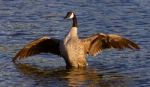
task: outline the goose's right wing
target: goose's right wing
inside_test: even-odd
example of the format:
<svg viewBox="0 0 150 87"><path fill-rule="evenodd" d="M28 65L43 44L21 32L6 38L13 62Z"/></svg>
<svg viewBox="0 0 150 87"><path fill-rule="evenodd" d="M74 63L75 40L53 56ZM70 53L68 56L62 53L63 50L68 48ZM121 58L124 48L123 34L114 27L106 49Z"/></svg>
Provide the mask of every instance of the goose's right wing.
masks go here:
<svg viewBox="0 0 150 87"><path fill-rule="evenodd" d="M60 52L59 48L60 40L51 38L47 37L49 36L44 36L44 37L37 39L33 41L28 44L16 54L17 55L13 58L13 62L17 61L15 60L26 58L26 57L42 53L52 53L56 55L61 55Z"/></svg>
<svg viewBox="0 0 150 87"><path fill-rule="evenodd" d="M105 34L99 33L101 34L98 34L82 39L81 40L84 46L85 53L88 54L95 56L97 56L95 55L105 49L115 48L116 49L120 49L129 48L134 50L135 49L140 49L138 45L131 41L121 36L114 34Z"/></svg>

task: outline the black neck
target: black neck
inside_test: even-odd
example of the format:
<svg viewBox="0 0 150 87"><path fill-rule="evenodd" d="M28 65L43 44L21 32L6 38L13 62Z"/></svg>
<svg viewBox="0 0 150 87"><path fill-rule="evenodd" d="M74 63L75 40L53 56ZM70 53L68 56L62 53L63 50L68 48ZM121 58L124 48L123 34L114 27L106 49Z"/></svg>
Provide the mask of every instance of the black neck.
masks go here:
<svg viewBox="0 0 150 87"><path fill-rule="evenodd" d="M73 22L72 27L78 27L76 15L75 14L73 20L72 18Z"/></svg>

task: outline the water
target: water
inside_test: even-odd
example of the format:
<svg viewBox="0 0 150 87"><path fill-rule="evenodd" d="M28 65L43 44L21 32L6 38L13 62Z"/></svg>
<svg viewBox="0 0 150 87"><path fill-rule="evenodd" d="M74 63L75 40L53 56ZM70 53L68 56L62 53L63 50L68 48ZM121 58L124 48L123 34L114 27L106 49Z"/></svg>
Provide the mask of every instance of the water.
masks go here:
<svg viewBox="0 0 150 87"><path fill-rule="evenodd" d="M150 9L149 0L0 0L0 87L68 87L66 86L75 87L150 87L150 34L149 36L150 28ZM140 51L136 51L126 50L122 51L112 50L105 50L99 55L95 58L89 55L88 59L89 65L87 69L65 69L65 65L63 59L57 56L49 54L43 54L31 57L27 59L22 61L22 64L15 65L11 62L12 58L24 45L33 40L42 36L47 35L57 38L61 38L65 36L69 29L72 22L62 19L70 9L76 12L79 24L79 36L87 36L98 32L107 33L113 33L118 34L133 40L140 45L141 49Z"/></svg>

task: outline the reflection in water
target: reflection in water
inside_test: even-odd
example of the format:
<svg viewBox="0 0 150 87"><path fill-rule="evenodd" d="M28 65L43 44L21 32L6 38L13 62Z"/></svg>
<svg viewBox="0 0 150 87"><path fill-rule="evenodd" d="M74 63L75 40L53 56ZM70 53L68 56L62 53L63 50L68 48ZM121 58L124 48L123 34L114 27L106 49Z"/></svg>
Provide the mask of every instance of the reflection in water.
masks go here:
<svg viewBox="0 0 150 87"><path fill-rule="evenodd" d="M119 75L117 75L114 73L110 75L111 74L102 74L98 73L95 69L84 68L80 69L50 69L44 70L36 68L33 66L26 64L17 64L16 66L19 71L24 74L25 78L26 77L32 78L35 82L35 86L37 85L41 86L46 85L48 86L53 83L54 84L59 85L60 82L60 85L62 81L63 85L63 86L76 87L76 86L95 87L127 87L129 86L129 82L130 82L129 78Z"/></svg>
<svg viewBox="0 0 150 87"><path fill-rule="evenodd" d="M68 79L68 85L70 86L85 85L89 85L91 87L95 86L94 87L98 84L98 83L100 80L101 77L102 79L101 75L98 76L96 72L96 70L92 69L94 70L90 69L89 70L84 68L85 69L80 68L82 69L70 69L67 76L64 77Z"/></svg>

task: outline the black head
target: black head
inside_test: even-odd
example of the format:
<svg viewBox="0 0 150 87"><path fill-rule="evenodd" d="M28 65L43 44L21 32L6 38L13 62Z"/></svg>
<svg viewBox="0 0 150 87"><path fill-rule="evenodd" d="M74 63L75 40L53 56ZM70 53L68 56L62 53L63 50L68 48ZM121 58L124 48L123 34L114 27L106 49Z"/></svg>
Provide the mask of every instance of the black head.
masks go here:
<svg viewBox="0 0 150 87"><path fill-rule="evenodd" d="M73 19L75 15L74 12L70 11L71 12L67 12L66 16L63 18L67 19L65 18L69 19Z"/></svg>

